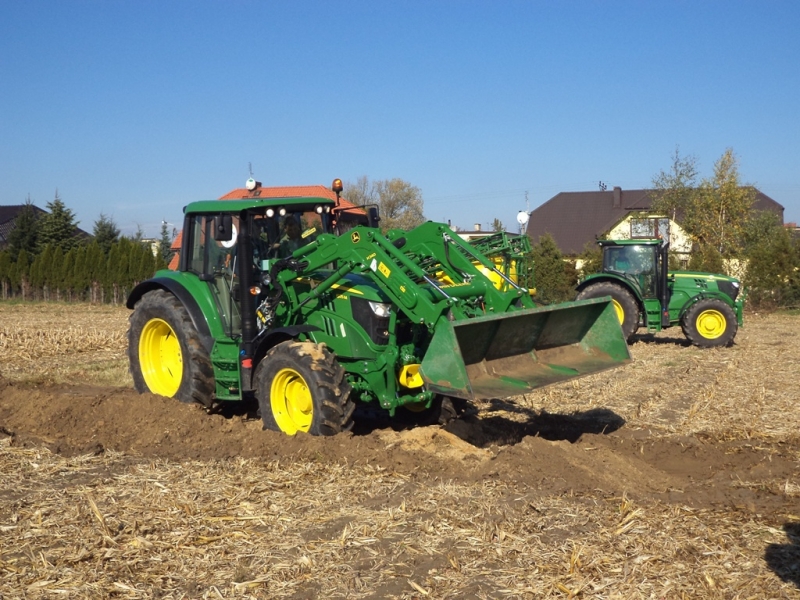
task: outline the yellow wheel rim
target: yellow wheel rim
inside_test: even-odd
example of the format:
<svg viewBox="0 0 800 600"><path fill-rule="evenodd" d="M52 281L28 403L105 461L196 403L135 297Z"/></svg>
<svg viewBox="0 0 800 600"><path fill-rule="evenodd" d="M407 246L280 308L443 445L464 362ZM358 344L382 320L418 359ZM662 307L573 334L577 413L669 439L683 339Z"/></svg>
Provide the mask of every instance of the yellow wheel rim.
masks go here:
<svg viewBox="0 0 800 600"><path fill-rule="evenodd" d="M143 328L139 341L139 362L144 380L149 390L153 393L169 397L173 397L178 391L182 380L183 370L182 356L180 344L174 330L165 320L155 318L147 322Z"/></svg>
<svg viewBox="0 0 800 600"><path fill-rule="evenodd" d="M721 336L726 331L726 321L724 315L718 311L714 310L705 310L698 315L696 322L697 329L700 335L707 339L715 339Z"/></svg>
<svg viewBox="0 0 800 600"><path fill-rule="evenodd" d="M620 324L624 323L625 314L622 306L617 300L612 298L612 304L615 311Z"/></svg>
<svg viewBox="0 0 800 600"><path fill-rule="evenodd" d="M290 368L286 368L279 371L274 378L271 386L270 401L275 421L281 431L289 435L293 435L299 431L308 432L310 428L313 416L313 402L311 393L303 377L296 371Z"/></svg>

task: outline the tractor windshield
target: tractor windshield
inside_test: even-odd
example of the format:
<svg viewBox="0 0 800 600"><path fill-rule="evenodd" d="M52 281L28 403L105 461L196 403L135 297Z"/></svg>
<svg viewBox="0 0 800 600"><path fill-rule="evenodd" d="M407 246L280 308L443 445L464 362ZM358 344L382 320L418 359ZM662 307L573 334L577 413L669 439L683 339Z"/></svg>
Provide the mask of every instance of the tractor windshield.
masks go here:
<svg viewBox="0 0 800 600"><path fill-rule="evenodd" d="M279 215L255 214L253 218L254 234L253 234L256 263L263 268L262 261L289 257L297 249L310 243L321 233L327 233L331 231L330 217L326 213L321 215L306 207L302 206Z"/></svg>
<svg viewBox="0 0 800 600"><path fill-rule="evenodd" d="M604 271L618 273L633 281L639 286L644 297L656 297L656 250L655 246L639 245L621 245L619 246L606 246L604 254Z"/></svg>

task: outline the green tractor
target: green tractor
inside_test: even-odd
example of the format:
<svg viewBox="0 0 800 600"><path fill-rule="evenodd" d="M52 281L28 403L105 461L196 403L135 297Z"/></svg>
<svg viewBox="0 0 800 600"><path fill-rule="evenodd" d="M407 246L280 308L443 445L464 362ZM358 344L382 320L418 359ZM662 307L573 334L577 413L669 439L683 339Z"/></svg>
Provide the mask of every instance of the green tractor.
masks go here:
<svg viewBox="0 0 800 600"><path fill-rule="evenodd" d="M662 230L662 237L655 239L605 240L598 241L602 248L603 260L602 272L585 277L577 287L577 299L581 300L610 296L624 334L629 341L641 326L654 333L664 328L680 325L686 338L698 347L714 347L730 345L743 321L742 313L745 296L739 280L726 275L687 271L669 272L668 267L669 235Z"/></svg>
<svg viewBox="0 0 800 600"><path fill-rule="evenodd" d="M207 406L255 397L265 428L291 434L332 435L351 428L356 403L372 403L393 417L400 411L432 423L454 416L454 399L472 400L518 396L535 388L626 364L631 358L611 301L605 298L545 307L535 307L527 290L497 268L493 262L440 223L428 222L410 231L393 230L384 235L375 227L377 211L369 209L368 226L336 223L340 181L334 181L337 201L317 197L197 201L185 207L179 269L161 271L132 290L126 304L132 311L128 336L130 369L136 389ZM490 272L505 282L498 287L481 270Z"/></svg>

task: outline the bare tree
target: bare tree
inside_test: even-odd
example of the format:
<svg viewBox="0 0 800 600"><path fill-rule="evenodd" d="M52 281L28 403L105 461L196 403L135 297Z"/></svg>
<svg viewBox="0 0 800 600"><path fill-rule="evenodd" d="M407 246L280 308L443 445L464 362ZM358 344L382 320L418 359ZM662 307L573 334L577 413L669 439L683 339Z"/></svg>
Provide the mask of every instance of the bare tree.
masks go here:
<svg viewBox="0 0 800 600"><path fill-rule="evenodd" d="M381 230L385 232L390 229L401 229L408 230L421 224L426 220L423 213L423 200L421 190L407 182L398 178L370 182L367 176L360 176L355 183L345 183L343 192L343 196L349 201L357 205L374 204L378 205L381 218Z"/></svg>

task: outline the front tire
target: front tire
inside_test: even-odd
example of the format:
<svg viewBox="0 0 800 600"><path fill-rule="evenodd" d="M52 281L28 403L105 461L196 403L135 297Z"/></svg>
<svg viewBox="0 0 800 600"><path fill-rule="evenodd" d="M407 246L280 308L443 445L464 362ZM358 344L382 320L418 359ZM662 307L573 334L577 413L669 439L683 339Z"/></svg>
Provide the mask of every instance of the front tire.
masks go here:
<svg viewBox="0 0 800 600"><path fill-rule="evenodd" d="M703 348L726 346L732 343L738 329L738 324L733 310L723 301L716 299L705 299L697 302L688 309L681 320L681 325L685 336L695 345Z"/></svg>
<svg viewBox="0 0 800 600"><path fill-rule="evenodd" d="M129 319L128 342L129 366L136 390L140 393L148 392L177 399L187 403L198 402L208 407L212 404L215 386L212 364L186 309L174 295L160 289L148 292L137 303Z"/></svg>
<svg viewBox="0 0 800 600"><path fill-rule="evenodd" d="M256 392L264 428L294 435L299 432L306 432L312 435L330 436L352 428L352 418L355 406L350 398L351 386L345 381L345 371L324 345L307 342L287 341L274 346L258 365L255 372Z"/></svg>
<svg viewBox="0 0 800 600"><path fill-rule="evenodd" d="M639 310L638 305L633 295L625 288L615 283L609 282L598 282L587 286L577 295L577 300L592 299L607 296L612 297L612 303L620 323L625 338L628 342L639 327Z"/></svg>

